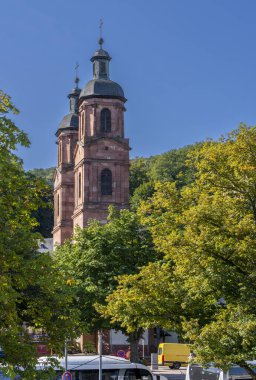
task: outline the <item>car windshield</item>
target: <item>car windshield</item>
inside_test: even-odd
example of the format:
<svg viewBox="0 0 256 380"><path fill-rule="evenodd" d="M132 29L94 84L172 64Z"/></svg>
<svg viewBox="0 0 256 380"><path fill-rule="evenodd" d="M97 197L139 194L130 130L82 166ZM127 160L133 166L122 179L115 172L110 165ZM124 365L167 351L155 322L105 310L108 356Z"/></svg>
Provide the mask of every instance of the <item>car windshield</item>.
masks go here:
<svg viewBox="0 0 256 380"><path fill-rule="evenodd" d="M248 373L245 368L244 368L237 366L235 367L231 367L229 371L229 373L231 376L238 375L248 375ZM255 368L253 370L256 374L256 368Z"/></svg>

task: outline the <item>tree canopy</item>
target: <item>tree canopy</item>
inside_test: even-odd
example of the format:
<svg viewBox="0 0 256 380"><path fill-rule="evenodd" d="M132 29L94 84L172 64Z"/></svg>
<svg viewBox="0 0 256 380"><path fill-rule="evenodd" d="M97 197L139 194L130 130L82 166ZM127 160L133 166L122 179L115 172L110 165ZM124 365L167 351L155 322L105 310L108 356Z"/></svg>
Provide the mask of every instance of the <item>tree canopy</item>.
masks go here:
<svg viewBox="0 0 256 380"><path fill-rule="evenodd" d="M252 332L256 316L255 301L255 268L254 263L256 259L256 212L256 127L242 126L217 142L211 141L205 143L191 154L189 164L195 170L196 176L195 182L180 189L174 184L158 184L151 200L142 205L140 211L143 223L147 225L152 234L156 248L165 254L165 259L174 263L176 275L182 279L188 300L202 299L205 307L212 311L211 321L202 322L202 313L183 319L183 327L190 339L195 342L195 347L199 360L205 364L211 360L222 367L231 365L231 360L247 368L246 361L254 357L256 347ZM230 333L236 330L233 341ZM225 347L220 348L220 342L225 343ZM236 329L239 323L242 328Z"/></svg>
<svg viewBox="0 0 256 380"><path fill-rule="evenodd" d="M130 184L131 206L135 211L141 202L151 197L154 191L154 182L175 182L179 188L189 184L193 182L195 177L195 168L186 164L189 154L200 147L201 143L197 143L177 149L173 149L160 155L152 156L148 158L140 157L131 160L130 173Z"/></svg>
<svg viewBox="0 0 256 380"><path fill-rule="evenodd" d="M27 175L23 168L21 159L15 153L18 143L28 148L29 142L27 135L16 126L9 116L10 113L18 114L18 110L14 106L9 96L0 90L0 232L0 260L1 264L0 299L0 345L4 351L5 357L0 359L2 363L10 368L12 365L23 366L25 370L31 371L36 359L36 350L30 335L24 327L26 323L32 329L40 328L47 332L45 340L49 348L53 348L56 352L60 352L64 343L65 336L72 333L73 329L68 308L72 298L71 290L57 273L52 264L52 259L49 254L37 254L38 240L41 236L33 232L37 222L32 215L42 203L41 199L45 193L45 187L42 181ZM32 378L31 372L27 377ZM76 319L74 314L72 320Z"/></svg>
<svg viewBox="0 0 256 380"><path fill-rule="evenodd" d="M127 210L122 210L118 212L111 206L109 216L108 223L103 225L98 221L91 221L86 229L77 229L72 241L67 241L61 246L57 248L55 258L59 266L59 271L66 275L67 281L73 285L77 296L76 305L81 312L81 331L85 331L90 332L96 329L106 328L110 327L109 320L102 317L98 310L99 305L105 305L106 296L111 293L117 286L117 276L127 274L138 273L139 268L158 257L153 247L152 241L148 232L140 223L137 215ZM125 330L118 324L114 324L113 328L117 327Z"/></svg>

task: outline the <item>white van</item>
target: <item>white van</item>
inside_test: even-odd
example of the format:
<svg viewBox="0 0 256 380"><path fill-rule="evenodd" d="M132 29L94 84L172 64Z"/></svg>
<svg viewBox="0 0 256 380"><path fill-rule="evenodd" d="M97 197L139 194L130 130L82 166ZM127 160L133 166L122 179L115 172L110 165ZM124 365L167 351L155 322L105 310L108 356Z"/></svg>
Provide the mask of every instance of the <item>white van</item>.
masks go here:
<svg viewBox="0 0 256 380"><path fill-rule="evenodd" d="M155 375L146 366L138 363L134 363L122 358L111 356L102 356L102 380L166 380L165 376ZM72 375L72 380L99 380L99 356L73 355L68 355L68 370ZM49 377L49 380L62 380L63 369L65 366L65 358L56 359L60 362L58 366L54 368L56 374L52 377ZM37 370L46 370L49 366L49 357L41 357L38 361Z"/></svg>
<svg viewBox="0 0 256 380"><path fill-rule="evenodd" d="M228 371L223 371L216 367L212 366L207 368L203 368L197 364L193 364L188 366L187 368L185 380L251 380L252 378L244 368L242 368L237 365L232 365ZM251 364L256 366L256 361L254 362L250 362ZM256 373L256 368L255 371Z"/></svg>

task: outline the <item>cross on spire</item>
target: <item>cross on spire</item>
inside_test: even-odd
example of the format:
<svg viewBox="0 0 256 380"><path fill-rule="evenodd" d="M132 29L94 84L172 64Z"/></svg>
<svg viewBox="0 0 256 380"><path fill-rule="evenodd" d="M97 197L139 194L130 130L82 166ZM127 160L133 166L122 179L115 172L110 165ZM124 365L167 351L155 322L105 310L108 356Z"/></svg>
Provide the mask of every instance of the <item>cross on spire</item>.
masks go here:
<svg viewBox="0 0 256 380"><path fill-rule="evenodd" d="M103 21L104 20L100 19L99 30L100 28L100 38L102 38L102 31Z"/></svg>
<svg viewBox="0 0 256 380"><path fill-rule="evenodd" d="M104 40L102 36L102 33L103 21L104 20L100 19L99 30L100 28L100 37L98 43L99 41L100 49L102 49L102 46L104 42Z"/></svg>
<svg viewBox="0 0 256 380"><path fill-rule="evenodd" d="M75 70L76 75L75 80L76 88L78 88L79 79L78 74L79 63L77 62L76 61Z"/></svg>

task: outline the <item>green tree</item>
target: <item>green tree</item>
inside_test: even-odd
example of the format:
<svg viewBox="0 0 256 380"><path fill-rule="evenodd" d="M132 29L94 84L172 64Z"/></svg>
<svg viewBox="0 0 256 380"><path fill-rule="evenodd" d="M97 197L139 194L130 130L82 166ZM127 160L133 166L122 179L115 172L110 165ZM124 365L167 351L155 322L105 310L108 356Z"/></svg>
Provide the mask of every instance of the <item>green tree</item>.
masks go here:
<svg viewBox="0 0 256 380"><path fill-rule="evenodd" d="M38 223L34 231L39 233L45 238L52 238L52 233L54 221L53 202L53 178L54 168L49 168L47 169L34 169L29 171L28 174L33 177L40 178L45 182L45 193L42 199L43 203L33 214L33 215Z"/></svg>
<svg viewBox="0 0 256 380"><path fill-rule="evenodd" d="M40 233L43 237L44 238L50 238L52 237L52 233L54 221L54 205L53 188L45 182L44 187L45 185L45 190L43 195L41 199L42 203L39 208L32 213L33 216L36 220L37 224L34 229L34 232L36 232ZM30 172L27 174L31 176Z"/></svg>
<svg viewBox="0 0 256 380"><path fill-rule="evenodd" d="M113 207L111 207L107 224L102 225L97 221L91 221L86 229L77 229L72 241L68 241L58 248L55 257L59 265L59 270L67 275L67 280L73 285L76 291L77 297L76 305L81 312L81 330L91 332L96 329L109 328L109 321L102 317L97 310L98 305L104 305L106 296L116 288L117 282L116 276L123 274L137 273L140 267L157 258L149 233L140 223L137 215L127 210L121 210L119 214ZM134 339L130 335L131 345L135 345ZM120 328L120 325L116 325L115 328Z"/></svg>
<svg viewBox="0 0 256 380"><path fill-rule="evenodd" d="M181 307L177 299L184 294L177 294L179 287L171 286L175 283L173 274L169 266L157 261L142 267L139 273L128 275L123 275L118 277L118 287L110 294L106 298L107 304L98 308L102 315L110 319L110 324L117 325L132 337L134 336L136 341L137 335L141 335L141 331L147 328L153 328L159 326L163 326L178 331L180 325ZM165 308L168 304L168 309Z"/></svg>
<svg viewBox="0 0 256 380"><path fill-rule="evenodd" d="M255 298L256 292L255 282L256 238L256 127L242 126L217 142L209 141L191 154L189 165L196 171L196 181L189 186L178 189L172 184L160 184L150 201L143 204L141 208L142 222L150 228L156 248L165 254L165 259L173 262L175 266L175 274L183 279L188 299L194 300L204 294L206 307L213 308L211 322L204 323L200 314L184 319L183 326L191 340L195 340L195 347L198 357L204 363L211 361L223 367L231 366L231 359L249 370L246 361L254 358L256 347L252 332L256 317ZM230 337L235 328L236 332L233 341ZM219 302L222 297L225 302ZM220 343L226 346L220 347ZM241 328L236 328L240 324Z"/></svg>
<svg viewBox="0 0 256 380"><path fill-rule="evenodd" d="M0 226L0 259L1 265L0 276L0 345L4 350L6 357L1 359L1 363L10 367L14 365L23 366L26 371L30 372L36 360L36 351L29 335L23 326L25 321L32 328L41 328L47 331L46 343L52 348L59 352L63 344L65 335L71 334L73 329L67 306L71 301L72 297L71 290L57 273L53 266L52 260L49 254L42 255L37 253L39 235L32 232L36 224L32 214L42 204L41 199L44 195L45 189L43 182L27 175L22 166L22 162L15 153L18 143L28 148L29 142L27 135L17 127L9 117L10 112L17 114L18 110L13 105L9 96L0 90ZM28 375L24 374L24 378L33 378L31 373Z"/></svg>
<svg viewBox="0 0 256 380"><path fill-rule="evenodd" d="M130 176L129 180L130 184L130 193L132 196L134 192L136 188L137 188L144 183L149 181L148 169L149 161L148 159L141 157L136 157L135 159L131 160L130 167Z"/></svg>
<svg viewBox="0 0 256 380"><path fill-rule="evenodd" d="M199 329L196 341L194 346L198 353L197 361L199 360L201 363L206 365L214 359L214 361L219 368L228 369L232 363L235 363L246 369L249 374L255 379L255 371L251 365L246 362L255 355L256 321L255 314L251 314L249 309L242 306L229 304L228 306L220 311L216 319L210 323L205 325L203 329ZM197 329L196 324L193 328L195 333Z"/></svg>
<svg viewBox="0 0 256 380"><path fill-rule="evenodd" d="M200 142L192 145L186 146L179 149L174 149L160 155L152 156L148 158L140 157L131 160L130 173L130 183L131 205L133 210L137 209L141 201L144 201L151 197L154 191L154 182L176 182L179 188L188 185L194 181L195 177L195 167L186 164L188 157L194 150L198 150L201 144Z"/></svg>
<svg viewBox="0 0 256 380"><path fill-rule="evenodd" d="M189 154L195 150L197 151L202 143L197 143L195 144L186 146L178 149L174 149L160 155L154 157L149 167L148 174L153 181L166 182L171 182L175 181L178 187L183 187L181 186L187 185L193 182L195 178L195 168L186 164Z"/></svg>
<svg viewBox="0 0 256 380"><path fill-rule="evenodd" d="M53 187L53 177L55 169L55 167L49 167L51 168L42 169L44 168L28 170L30 171L28 172L35 176L41 178L47 182L51 187L52 189Z"/></svg>
<svg viewBox="0 0 256 380"><path fill-rule="evenodd" d="M145 201L152 197L153 194L155 190L154 183L153 181L148 181L150 182L146 182L142 183L139 187L138 186L135 190L132 197L130 198L130 202L132 210L136 211L140 205L141 201Z"/></svg>

